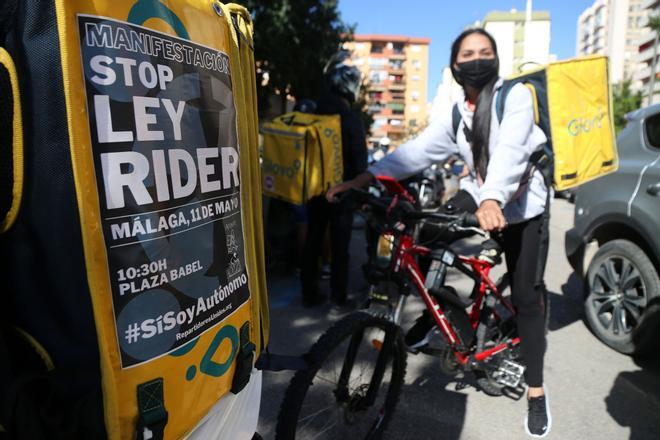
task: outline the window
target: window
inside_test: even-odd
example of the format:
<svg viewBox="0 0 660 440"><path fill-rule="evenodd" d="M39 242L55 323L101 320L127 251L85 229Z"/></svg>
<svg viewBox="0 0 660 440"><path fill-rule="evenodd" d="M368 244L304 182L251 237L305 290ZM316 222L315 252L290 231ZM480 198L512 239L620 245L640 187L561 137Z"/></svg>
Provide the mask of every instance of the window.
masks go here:
<svg viewBox="0 0 660 440"><path fill-rule="evenodd" d="M412 81L418 81L420 80L420 76L418 75L412 75L411 78Z"/></svg>
<svg viewBox="0 0 660 440"><path fill-rule="evenodd" d="M415 69L420 70L421 66L421 60L412 60L412 65Z"/></svg>
<svg viewBox="0 0 660 440"><path fill-rule="evenodd" d="M412 113L416 113L419 112L420 108L418 105L412 105L410 108L410 109Z"/></svg>
<svg viewBox="0 0 660 440"><path fill-rule="evenodd" d="M417 120L415 119L410 119L409 122L409 126L412 127L416 127L417 125Z"/></svg>
<svg viewBox="0 0 660 440"><path fill-rule="evenodd" d="M383 69L387 65L388 61L386 58L369 58L369 66L373 69Z"/></svg>
<svg viewBox="0 0 660 440"><path fill-rule="evenodd" d="M376 118L373 123L372 127L375 128L381 127L385 125L387 123L387 119L381 118Z"/></svg>
<svg viewBox="0 0 660 440"><path fill-rule="evenodd" d="M421 52L422 49L420 45L412 45L411 48L412 52Z"/></svg>
<svg viewBox="0 0 660 440"><path fill-rule="evenodd" d="M645 127L647 142L652 148L660 149L660 114L657 114L646 119L645 123Z"/></svg>
<svg viewBox="0 0 660 440"><path fill-rule="evenodd" d="M383 53L385 45L381 43L373 43L371 47L371 53L376 53L378 54Z"/></svg>
<svg viewBox="0 0 660 440"><path fill-rule="evenodd" d="M419 92L417 91L412 91L411 93L411 97L413 101L418 101L419 97Z"/></svg>
<svg viewBox="0 0 660 440"><path fill-rule="evenodd" d="M364 65L364 59L362 58L355 58L354 60L353 58L353 63L355 66L359 66Z"/></svg>
<svg viewBox="0 0 660 440"><path fill-rule="evenodd" d="M387 72L381 71L374 71L370 73L369 80L371 83L376 85L381 83L385 81L387 78Z"/></svg>
<svg viewBox="0 0 660 440"><path fill-rule="evenodd" d="M392 47L393 52L396 54L403 54L404 52L404 44L402 43L394 43Z"/></svg>
<svg viewBox="0 0 660 440"><path fill-rule="evenodd" d="M369 93L369 97L371 101L380 101L382 98L383 93L379 91L377 92L371 92Z"/></svg>

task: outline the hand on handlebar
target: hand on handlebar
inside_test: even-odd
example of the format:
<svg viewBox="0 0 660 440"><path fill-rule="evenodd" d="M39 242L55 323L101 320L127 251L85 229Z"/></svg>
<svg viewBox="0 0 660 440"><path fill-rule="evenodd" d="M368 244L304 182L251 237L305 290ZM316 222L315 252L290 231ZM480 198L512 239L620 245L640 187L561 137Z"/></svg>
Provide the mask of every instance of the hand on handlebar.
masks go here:
<svg viewBox="0 0 660 440"><path fill-rule="evenodd" d="M475 215L479 221L481 229L485 231L500 231L506 227L506 220L500 207L498 202L495 200L484 200L481 204Z"/></svg>
<svg viewBox="0 0 660 440"><path fill-rule="evenodd" d="M331 203L335 203L339 202L338 195L352 189L356 189L361 188L367 185L374 177L370 172L364 172L353 179L344 182L329 189L326 195L326 199Z"/></svg>

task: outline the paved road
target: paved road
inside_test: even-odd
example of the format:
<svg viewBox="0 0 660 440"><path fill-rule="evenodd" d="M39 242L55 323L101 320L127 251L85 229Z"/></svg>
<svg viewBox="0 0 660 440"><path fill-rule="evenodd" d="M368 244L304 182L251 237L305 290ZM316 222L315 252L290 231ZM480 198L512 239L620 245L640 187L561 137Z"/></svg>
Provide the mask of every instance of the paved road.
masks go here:
<svg viewBox="0 0 660 440"><path fill-rule="evenodd" d="M565 259L563 245L564 232L572 225L573 206L562 200L555 200L552 210L551 245L546 280L550 292L551 316L545 372L553 416L553 429L549 439L660 439L660 363L644 364L617 353L600 343L589 331L582 320L582 286ZM408 366L403 393L386 437L390 439L503 439L510 440L527 438L521 425L526 406L524 401L490 397L472 387L457 391L454 379L442 374L435 358L419 355L408 357ZM272 322L270 352L295 355L305 352L318 337L339 316L329 315L327 305L310 310L300 307L298 280L294 278L269 280ZM284 391L291 377L289 372L265 373L259 431L265 439L273 439L277 415ZM360 233L356 231L353 244L352 287L356 292L365 287L359 272L364 243ZM403 325L406 329L422 309L421 299L414 299L408 304Z"/></svg>

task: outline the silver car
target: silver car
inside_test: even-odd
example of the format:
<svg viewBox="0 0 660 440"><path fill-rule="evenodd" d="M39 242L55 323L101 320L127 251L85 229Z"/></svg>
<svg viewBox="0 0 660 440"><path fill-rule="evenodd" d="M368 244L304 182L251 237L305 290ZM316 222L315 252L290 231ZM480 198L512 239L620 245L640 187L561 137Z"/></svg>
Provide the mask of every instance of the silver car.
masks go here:
<svg viewBox="0 0 660 440"><path fill-rule="evenodd" d="M637 354L655 354L659 353L660 329L660 173L660 105L655 105L634 112L626 116L628 123L617 139L620 164L618 171L581 186L576 195L574 228L568 231L565 238L566 254L573 267L585 280L585 318L594 334L606 344L622 353ZM588 249L594 247L598 249L590 259Z"/></svg>

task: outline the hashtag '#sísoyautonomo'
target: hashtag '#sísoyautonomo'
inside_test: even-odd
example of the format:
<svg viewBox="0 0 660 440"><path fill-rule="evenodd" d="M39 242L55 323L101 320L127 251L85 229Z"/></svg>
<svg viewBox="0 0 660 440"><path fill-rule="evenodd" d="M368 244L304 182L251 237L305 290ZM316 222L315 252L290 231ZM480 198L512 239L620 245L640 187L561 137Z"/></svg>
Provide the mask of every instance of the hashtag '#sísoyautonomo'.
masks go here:
<svg viewBox="0 0 660 440"><path fill-rule="evenodd" d="M128 328L125 333L125 337L128 343L130 344L137 341L140 335L140 329L139 324L135 323L130 325L129 324Z"/></svg>

